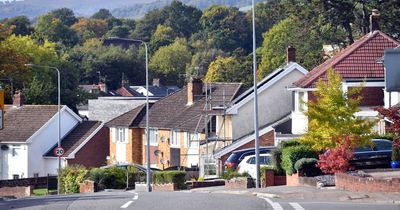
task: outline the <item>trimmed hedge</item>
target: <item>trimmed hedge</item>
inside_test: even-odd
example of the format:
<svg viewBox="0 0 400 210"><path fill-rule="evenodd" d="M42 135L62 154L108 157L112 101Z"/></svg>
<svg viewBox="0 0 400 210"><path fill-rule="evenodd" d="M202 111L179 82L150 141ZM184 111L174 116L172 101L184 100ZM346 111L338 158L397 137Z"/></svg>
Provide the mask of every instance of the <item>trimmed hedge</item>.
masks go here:
<svg viewBox="0 0 400 210"><path fill-rule="evenodd" d="M289 176L297 172L295 168L294 167L295 163L302 158L318 158L318 154L314 151L308 146L303 145L299 145L297 146L293 146L284 148L282 151L282 167L286 172Z"/></svg>
<svg viewBox="0 0 400 210"><path fill-rule="evenodd" d="M88 172L88 171L84 166L80 165L71 165L60 169L59 177L60 181L60 189L62 193L79 193L80 183L81 183L86 179Z"/></svg>
<svg viewBox="0 0 400 210"><path fill-rule="evenodd" d="M306 176L308 177L320 175L322 174L322 172L317 166L318 159L314 158L302 158L296 162L294 166L295 170L299 172L302 176Z"/></svg>
<svg viewBox="0 0 400 210"><path fill-rule="evenodd" d="M160 184L173 183L177 184L179 189L183 189L185 188L185 184L186 178L185 180L186 172L182 171L160 171L162 172L157 172L153 174L153 183L156 184Z"/></svg>

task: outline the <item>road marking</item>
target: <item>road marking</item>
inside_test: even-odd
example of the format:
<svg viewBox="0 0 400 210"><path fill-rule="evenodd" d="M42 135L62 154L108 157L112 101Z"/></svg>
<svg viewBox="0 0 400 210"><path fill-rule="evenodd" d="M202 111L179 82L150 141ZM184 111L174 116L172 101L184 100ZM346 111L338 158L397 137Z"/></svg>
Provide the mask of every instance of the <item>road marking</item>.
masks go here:
<svg viewBox="0 0 400 210"><path fill-rule="evenodd" d="M267 202L272 206L273 210L283 210L282 206L278 203L276 202L274 202L268 198L261 196L256 196L263 199Z"/></svg>
<svg viewBox="0 0 400 210"><path fill-rule="evenodd" d="M120 208L124 209L130 206L133 202L134 201L128 201L128 202L121 206Z"/></svg>
<svg viewBox="0 0 400 210"><path fill-rule="evenodd" d="M138 195L139 194L135 193L134 194L133 200L137 200L138 199Z"/></svg>
<svg viewBox="0 0 400 210"><path fill-rule="evenodd" d="M289 203L295 210L306 210L298 203L291 203L293 202Z"/></svg>

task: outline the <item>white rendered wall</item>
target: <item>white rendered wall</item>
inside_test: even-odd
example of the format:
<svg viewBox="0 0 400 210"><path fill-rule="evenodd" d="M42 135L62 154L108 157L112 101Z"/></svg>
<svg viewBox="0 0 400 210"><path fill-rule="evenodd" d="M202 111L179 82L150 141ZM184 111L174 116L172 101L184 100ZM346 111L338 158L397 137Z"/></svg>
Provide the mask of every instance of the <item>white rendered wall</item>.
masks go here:
<svg viewBox="0 0 400 210"><path fill-rule="evenodd" d="M7 150L0 150L1 165L0 166L0 178L1 180L8 179L13 179L13 175L18 175L20 179L21 178L27 178L28 171L27 168L28 154L27 149L27 145L25 144L7 144L8 148ZM15 154L13 157L13 149L17 149Z"/></svg>

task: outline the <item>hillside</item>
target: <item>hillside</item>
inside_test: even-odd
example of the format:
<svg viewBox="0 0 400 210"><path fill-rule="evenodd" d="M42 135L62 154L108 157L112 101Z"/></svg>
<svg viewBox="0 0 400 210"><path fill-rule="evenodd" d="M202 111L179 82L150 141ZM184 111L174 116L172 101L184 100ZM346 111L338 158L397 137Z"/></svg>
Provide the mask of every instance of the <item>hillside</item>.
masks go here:
<svg viewBox="0 0 400 210"><path fill-rule="evenodd" d="M27 16L32 19L42 14L58 8L66 7L73 9L77 16L89 16L102 8L110 9L114 16L119 17L139 18L147 12L156 8L160 8L168 4L173 0L114 0L110 1L106 0L33 0L15 1L9 0L11 1L0 1L0 19L23 15ZM209 7L210 5L217 4L227 5L237 7L247 6L250 2L247 0L182 0L183 3L195 6L201 9ZM263 0L256 0L256 2L260 2Z"/></svg>

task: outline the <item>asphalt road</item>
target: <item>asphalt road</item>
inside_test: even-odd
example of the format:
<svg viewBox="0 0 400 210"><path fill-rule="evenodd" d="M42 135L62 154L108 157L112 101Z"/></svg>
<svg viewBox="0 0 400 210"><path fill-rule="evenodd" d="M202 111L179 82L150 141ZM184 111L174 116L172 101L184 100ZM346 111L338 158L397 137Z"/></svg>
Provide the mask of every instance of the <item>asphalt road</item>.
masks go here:
<svg viewBox="0 0 400 210"><path fill-rule="evenodd" d="M256 210L260 209L275 210L372 210L400 210L400 206L396 204L357 203L353 202L318 202L301 200L297 201L256 197L257 196L208 193L172 192L155 192L149 193L141 192L137 193L132 191L128 192L122 191L113 191L111 192L103 192L85 195L78 195L34 197L21 199L2 201L0 203L0 209L47 209L55 210L93 209L126 209L149 210Z"/></svg>

